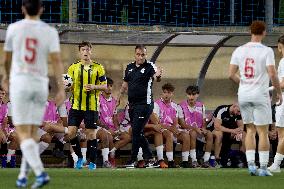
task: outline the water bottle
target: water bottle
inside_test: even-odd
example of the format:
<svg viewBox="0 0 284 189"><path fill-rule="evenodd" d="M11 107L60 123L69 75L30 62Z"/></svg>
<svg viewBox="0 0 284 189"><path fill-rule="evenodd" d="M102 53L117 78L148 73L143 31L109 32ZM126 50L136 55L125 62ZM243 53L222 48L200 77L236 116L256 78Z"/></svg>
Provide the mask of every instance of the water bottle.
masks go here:
<svg viewBox="0 0 284 189"><path fill-rule="evenodd" d="M209 163L211 167L215 167L215 157L216 156L212 155L209 160Z"/></svg>

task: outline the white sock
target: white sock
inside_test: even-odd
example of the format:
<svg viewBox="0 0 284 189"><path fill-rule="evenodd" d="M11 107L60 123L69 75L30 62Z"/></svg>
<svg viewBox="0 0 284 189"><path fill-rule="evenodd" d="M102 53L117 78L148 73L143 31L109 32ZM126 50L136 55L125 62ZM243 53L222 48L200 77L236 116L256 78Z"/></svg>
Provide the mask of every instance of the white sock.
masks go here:
<svg viewBox="0 0 284 189"><path fill-rule="evenodd" d="M203 157L204 161L205 162L209 161L210 155L212 153L208 152L205 152Z"/></svg>
<svg viewBox="0 0 284 189"><path fill-rule="evenodd" d="M184 151L186 152L182 152L182 161L188 161L189 153L189 151Z"/></svg>
<svg viewBox="0 0 284 189"><path fill-rule="evenodd" d="M138 161L143 160L143 152L141 147L140 146L139 151L137 157L137 159Z"/></svg>
<svg viewBox="0 0 284 189"><path fill-rule="evenodd" d="M259 151L259 157L260 167L265 167L266 168L269 161L269 151Z"/></svg>
<svg viewBox="0 0 284 189"><path fill-rule="evenodd" d="M7 158L7 163L11 161L11 157L15 155L16 150L14 150L8 149Z"/></svg>
<svg viewBox="0 0 284 189"><path fill-rule="evenodd" d="M83 157L83 161L87 162L86 161L86 158L87 148L81 148L81 152Z"/></svg>
<svg viewBox="0 0 284 189"><path fill-rule="evenodd" d="M31 139L26 139L21 142L20 147L23 155L26 160L33 170L36 176L39 176L44 170L42 162L40 158L39 149L38 145L34 140L34 139L29 138Z"/></svg>
<svg viewBox="0 0 284 189"><path fill-rule="evenodd" d="M247 150L246 152L246 156L248 164L255 164L255 150Z"/></svg>
<svg viewBox="0 0 284 189"><path fill-rule="evenodd" d="M42 154L48 147L49 145L50 144L42 141L41 142L40 141L38 145L39 147L39 154Z"/></svg>
<svg viewBox="0 0 284 189"><path fill-rule="evenodd" d="M197 161L196 154L196 149L192 149L191 151L190 149L190 156L192 160L192 162Z"/></svg>
<svg viewBox="0 0 284 189"><path fill-rule="evenodd" d="M280 166L281 163L284 157L284 155L279 153L276 153L275 157L274 158L274 164L278 166Z"/></svg>
<svg viewBox="0 0 284 189"><path fill-rule="evenodd" d="M108 161L109 148L103 148L102 150L103 162Z"/></svg>
<svg viewBox="0 0 284 189"><path fill-rule="evenodd" d="M110 151L110 157L113 158L115 157L115 151L117 150L114 146Z"/></svg>
<svg viewBox="0 0 284 189"><path fill-rule="evenodd" d="M71 155L74 162L75 164L78 160L78 157L75 152L72 152Z"/></svg>
<svg viewBox="0 0 284 189"><path fill-rule="evenodd" d="M161 146L157 146L156 148L158 161L161 160L163 160L163 145L159 145Z"/></svg>
<svg viewBox="0 0 284 189"><path fill-rule="evenodd" d="M22 156L21 164L20 168L20 172L18 176L18 180L19 179L27 178L27 175L29 171L30 167L28 164L28 163L24 157Z"/></svg>
<svg viewBox="0 0 284 189"><path fill-rule="evenodd" d="M168 161L173 161L173 152L166 152L166 154Z"/></svg>

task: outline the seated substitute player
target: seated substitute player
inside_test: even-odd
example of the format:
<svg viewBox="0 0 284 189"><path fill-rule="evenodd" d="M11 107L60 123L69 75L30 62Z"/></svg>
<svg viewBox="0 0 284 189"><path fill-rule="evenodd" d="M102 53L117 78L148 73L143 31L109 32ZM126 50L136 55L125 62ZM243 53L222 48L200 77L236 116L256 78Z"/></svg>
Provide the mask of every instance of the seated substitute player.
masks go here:
<svg viewBox="0 0 284 189"><path fill-rule="evenodd" d="M100 135L105 135L104 138L109 144L104 148L102 149L102 153L103 157L104 167L110 167L109 163L111 163L111 167L115 167L115 158L111 155L109 160L108 156L109 154L109 149L113 149L114 148L113 139L115 136L119 128L119 124L118 122L116 106L117 102L115 98L112 95L113 81L112 79L107 77L107 89L101 92L100 97L100 104L99 115L100 119L99 120L99 124L101 128L98 128L97 134L101 134L98 132L104 132L104 133Z"/></svg>
<svg viewBox="0 0 284 189"><path fill-rule="evenodd" d="M160 99L155 102L156 105L154 111L155 114L158 115L160 125L167 131L165 132L170 131L176 139L176 140L182 144L182 161L181 166L184 168L189 168L188 157L189 157L190 141L190 136L187 132L180 129L178 123L178 105L172 101L173 94L174 90L175 89L173 85L169 83L162 85L162 94ZM174 164L172 155L173 157L172 151L173 153L173 148L174 147L170 146L169 147L167 155L169 162L169 166L171 167L175 167L175 162Z"/></svg>
<svg viewBox="0 0 284 189"><path fill-rule="evenodd" d="M221 148L222 150L223 155L222 164L224 167L227 163L228 154L231 146L232 142L237 141L241 141L241 144L240 151L244 152L245 148L244 146L245 132L243 131L244 127L241 116L240 111L239 105L235 102L234 104L228 105L221 105L216 108L213 114L213 116L207 127L208 129L212 131L215 140L214 145L214 153L216 160L216 167L219 167L221 163Z"/></svg>
<svg viewBox="0 0 284 189"><path fill-rule="evenodd" d="M199 90L197 86L188 86L186 90L187 96L187 100L182 101L179 105L181 111L179 115L180 115L182 125L187 125L185 126L192 129L191 133L195 135L194 136L191 140L195 139L195 141L191 141L191 148L190 153L192 161L192 167L195 167L194 168L199 166L197 162L196 155L196 138L203 140L204 137L206 143L205 146L205 154L204 152L202 167L206 168L210 167L209 160L213 143L213 137L212 132L206 129L206 125L207 127L206 120L205 107L203 103L197 100L199 96Z"/></svg>

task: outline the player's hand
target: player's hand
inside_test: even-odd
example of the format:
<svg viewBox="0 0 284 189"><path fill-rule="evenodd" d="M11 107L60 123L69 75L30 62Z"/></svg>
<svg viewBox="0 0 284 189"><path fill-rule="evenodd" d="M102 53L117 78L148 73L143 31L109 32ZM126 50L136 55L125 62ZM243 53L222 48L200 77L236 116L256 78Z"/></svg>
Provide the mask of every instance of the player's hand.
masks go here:
<svg viewBox="0 0 284 189"><path fill-rule="evenodd" d="M84 85L85 90L87 91L91 91L95 89L95 85L91 84L88 84Z"/></svg>
<svg viewBox="0 0 284 189"><path fill-rule="evenodd" d="M208 131L205 129L202 128L200 129L203 135L207 135Z"/></svg>
<svg viewBox="0 0 284 189"><path fill-rule="evenodd" d="M241 128L237 128L232 130L232 134L235 134L236 135L242 132L242 129Z"/></svg>
<svg viewBox="0 0 284 189"><path fill-rule="evenodd" d="M159 124L158 124L153 127L156 132L162 133L163 129L164 130L162 126Z"/></svg>
<svg viewBox="0 0 284 189"><path fill-rule="evenodd" d="M279 106L281 105L283 101L282 94L283 93L277 93L276 99L277 97L277 101L276 105Z"/></svg>
<svg viewBox="0 0 284 189"><path fill-rule="evenodd" d="M275 140L277 137L277 132L274 128L274 130L269 131L268 135L271 140Z"/></svg>
<svg viewBox="0 0 284 189"><path fill-rule="evenodd" d="M55 97L55 102L57 106L59 106L64 103L64 101L66 98L66 94L63 88L59 88L59 89Z"/></svg>
<svg viewBox="0 0 284 189"><path fill-rule="evenodd" d="M1 82L1 85L4 90L5 91L7 92L5 93L9 92L9 78L5 75L4 75Z"/></svg>

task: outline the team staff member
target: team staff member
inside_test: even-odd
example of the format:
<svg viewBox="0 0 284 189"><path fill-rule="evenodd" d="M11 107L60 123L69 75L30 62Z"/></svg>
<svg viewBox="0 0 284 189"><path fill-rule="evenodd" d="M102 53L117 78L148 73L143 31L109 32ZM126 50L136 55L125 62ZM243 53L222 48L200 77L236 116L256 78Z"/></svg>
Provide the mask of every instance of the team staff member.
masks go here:
<svg viewBox="0 0 284 189"><path fill-rule="evenodd" d="M122 93L128 90L129 112L132 128L132 150L131 159L127 166L134 167L134 163L136 159L140 146L142 147L144 158L148 163L146 165L151 165L152 161L152 153L149 148L149 144L147 140L144 135L144 128L153 110L153 97L152 90L153 80L160 80L162 70L156 67L153 63L146 60L147 55L147 51L145 45L137 45L135 48L135 62L130 63L127 67L125 71L124 79L120 92L118 99L119 100Z"/></svg>
<svg viewBox="0 0 284 189"><path fill-rule="evenodd" d="M81 149L78 138L76 136L77 130L83 119L85 124L88 143L87 147L89 151L90 155L90 160L89 169L92 170L95 168L96 151L97 145L97 141L95 135L95 130L97 127L98 116L99 100L99 91L107 89L107 82L104 67L100 64L96 62L91 59L92 49L92 45L88 42L83 42L79 46L80 60L70 66L68 70L68 75L72 76L73 82L71 102L71 108L68 117L68 132L67 137L69 137L72 146L74 150L78 157L78 160L76 166L77 169L82 169L83 163Z"/></svg>

